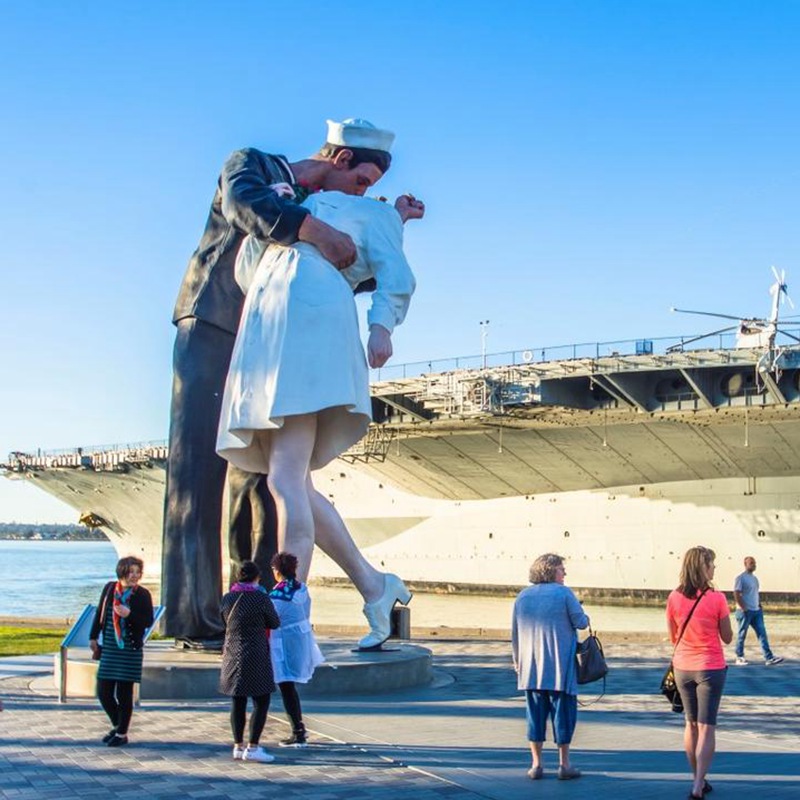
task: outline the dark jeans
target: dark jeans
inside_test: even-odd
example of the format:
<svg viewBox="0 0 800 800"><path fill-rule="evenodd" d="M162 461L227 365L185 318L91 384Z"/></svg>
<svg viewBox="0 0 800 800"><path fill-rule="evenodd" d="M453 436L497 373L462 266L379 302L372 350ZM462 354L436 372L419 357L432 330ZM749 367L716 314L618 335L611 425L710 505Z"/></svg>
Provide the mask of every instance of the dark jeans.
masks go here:
<svg viewBox="0 0 800 800"><path fill-rule="evenodd" d="M128 682L97 679L97 696L113 727L119 736L127 735L133 710L133 682Z"/></svg>
<svg viewBox="0 0 800 800"><path fill-rule="evenodd" d="M205 639L221 638L224 632L219 613L219 604L222 592L221 548L222 504L226 473L229 477L230 510L229 535L234 581L239 561L254 558L268 577L269 560L276 549L276 516L263 477L231 468L216 453L215 446L224 385L234 342L234 335L207 323L190 318L178 321L173 362L173 383L164 521L162 576L162 603L165 607L165 633L178 638ZM253 545L254 528L258 543Z"/></svg>
<svg viewBox="0 0 800 800"><path fill-rule="evenodd" d="M304 732L301 705L295 682L288 681L277 683L282 697L284 708L291 721L294 734Z"/></svg>
<svg viewBox="0 0 800 800"><path fill-rule="evenodd" d="M249 744L254 745L258 744L266 722L270 703L270 694L252 698L254 707L250 717ZM243 743L248 696L232 696L231 701L231 726L234 743Z"/></svg>

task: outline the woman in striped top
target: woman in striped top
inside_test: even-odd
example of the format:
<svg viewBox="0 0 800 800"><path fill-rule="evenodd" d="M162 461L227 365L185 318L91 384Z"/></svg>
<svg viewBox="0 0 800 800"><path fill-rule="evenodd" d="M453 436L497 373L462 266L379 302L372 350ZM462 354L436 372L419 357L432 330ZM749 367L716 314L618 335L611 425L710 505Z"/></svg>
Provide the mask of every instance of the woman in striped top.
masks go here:
<svg viewBox="0 0 800 800"><path fill-rule="evenodd" d="M143 640L145 632L153 623L153 607L150 592L139 585L143 571L143 560L131 556L119 560L116 568L117 580L109 582L102 591L90 633L90 645L94 658L100 661L97 676L97 696L112 725L111 729L101 740L110 747L118 747L128 743L127 735L133 708L133 684L141 682L143 658ZM97 641L102 638L102 647Z"/></svg>

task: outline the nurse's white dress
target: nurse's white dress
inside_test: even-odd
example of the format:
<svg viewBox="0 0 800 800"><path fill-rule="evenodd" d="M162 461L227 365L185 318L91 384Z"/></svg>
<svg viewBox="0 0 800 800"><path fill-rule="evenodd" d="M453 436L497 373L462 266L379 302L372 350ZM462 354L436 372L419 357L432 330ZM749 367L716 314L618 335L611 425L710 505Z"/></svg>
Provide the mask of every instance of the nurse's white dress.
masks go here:
<svg viewBox="0 0 800 800"><path fill-rule="evenodd" d="M357 262L347 270L339 271L313 246L302 242L288 247L270 244L252 270L261 248L249 237L243 243L236 276L247 293L226 383L218 431L217 452L231 463L250 472L268 473L270 431L282 427L285 416L318 413L317 438L310 462L311 469L319 469L363 438L371 419L368 368L360 335L353 290L363 280L375 276L377 285L368 314L368 324L382 324L390 333L404 318L416 283L402 250L403 225L395 207L376 200L335 192L315 193L303 203L315 217L352 236L358 252Z"/></svg>

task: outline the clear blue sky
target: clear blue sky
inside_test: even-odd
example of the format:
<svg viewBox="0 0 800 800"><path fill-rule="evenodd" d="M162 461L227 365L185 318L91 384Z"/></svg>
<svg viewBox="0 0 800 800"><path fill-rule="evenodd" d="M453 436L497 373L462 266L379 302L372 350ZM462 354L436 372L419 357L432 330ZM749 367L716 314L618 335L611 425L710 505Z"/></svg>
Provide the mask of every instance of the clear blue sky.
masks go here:
<svg viewBox="0 0 800 800"><path fill-rule="evenodd" d="M800 3L736 1L433 2L184 1L128 3L6 0L0 4L4 67L0 72L0 271L0 317L4 332L0 361L0 452L165 438L167 432L172 337L171 310L185 265L201 234L221 163L232 149L250 145L298 159L313 153L324 139L326 118L363 117L396 131L395 163L379 189L388 196L410 190L427 201L428 216L407 231L407 251L420 285L406 324L395 334L396 362L479 353L481 320L490 319L489 352L575 342L666 336L702 330L702 323L668 314L671 305L741 314L767 314L771 263L786 269L789 284L800 279L800 240L797 233L800 101ZM46 497L0 480L0 520L74 520Z"/></svg>

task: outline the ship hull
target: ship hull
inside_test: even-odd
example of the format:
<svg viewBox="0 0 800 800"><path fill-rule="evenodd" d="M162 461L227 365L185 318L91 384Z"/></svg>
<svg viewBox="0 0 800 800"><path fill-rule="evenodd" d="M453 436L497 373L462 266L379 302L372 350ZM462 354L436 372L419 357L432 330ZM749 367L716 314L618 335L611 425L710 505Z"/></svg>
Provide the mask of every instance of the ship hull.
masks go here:
<svg viewBox="0 0 800 800"><path fill-rule="evenodd" d="M759 578L767 597L784 605L800 607L800 477L729 478L672 482L482 500L453 501L420 497L391 487L341 461L315 474L316 487L335 504L368 560L379 569L395 572L417 588L444 591L508 592L526 583L530 564L542 552L557 552L568 560L569 583L591 597L632 601L660 598L675 585L683 552L700 543L717 551L717 585L729 592L747 554L757 557ZM156 579L161 565L161 532L165 470L160 462L117 473L55 468L19 475L82 512L90 511L107 522L104 528L120 555L135 554L145 559L150 577ZM311 578L334 582L345 578L340 569L321 552L316 552Z"/></svg>
<svg viewBox="0 0 800 800"><path fill-rule="evenodd" d="M637 354L585 357L425 374L372 383L374 425L363 440L314 477L317 488L335 504L365 555L378 569L396 572L414 586L447 590L510 591L526 583L530 563L540 553L557 552L568 560L569 583L589 596L660 600L676 583L683 552L700 543L717 551L717 584L729 592L746 556L755 556L765 598L800 604L800 346L783 347L767 356L759 349L711 350L655 354L637 346ZM146 560L150 576L159 573L166 446L152 443L88 453L81 449L62 454L11 454L6 474L33 482L81 511L84 519L105 529L121 554L135 553ZM343 580L338 567L318 552L311 570L315 580Z"/></svg>

